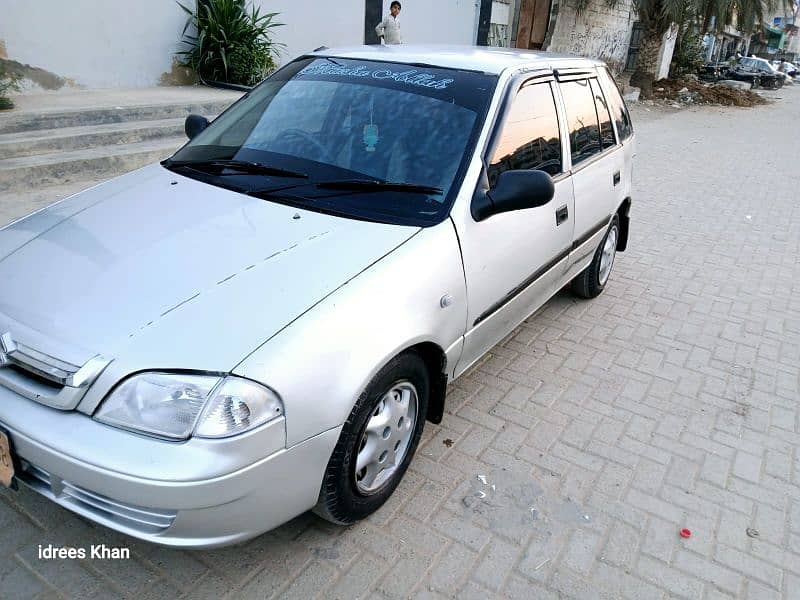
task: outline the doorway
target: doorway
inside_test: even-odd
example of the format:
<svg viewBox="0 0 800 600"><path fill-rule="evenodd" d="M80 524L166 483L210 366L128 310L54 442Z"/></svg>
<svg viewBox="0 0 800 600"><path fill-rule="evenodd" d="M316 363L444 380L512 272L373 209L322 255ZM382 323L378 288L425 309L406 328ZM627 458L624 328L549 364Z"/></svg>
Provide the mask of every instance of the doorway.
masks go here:
<svg viewBox="0 0 800 600"><path fill-rule="evenodd" d="M551 0L522 0L520 8L518 30L516 44L517 48L532 49L542 49L546 36L550 18Z"/></svg>
<svg viewBox="0 0 800 600"><path fill-rule="evenodd" d="M364 36L364 44L371 45L380 44L380 40L375 30L376 25L383 19L383 0L365 0L365 13Z"/></svg>
<svg viewBox="0 0 800 600"><path fill-rule="evenodd" d="M643 26L641 22L638 21L634 23L632 30L630 42L624 71L628 72L632 72L636 70L637 62L643 34Z"/></svg>

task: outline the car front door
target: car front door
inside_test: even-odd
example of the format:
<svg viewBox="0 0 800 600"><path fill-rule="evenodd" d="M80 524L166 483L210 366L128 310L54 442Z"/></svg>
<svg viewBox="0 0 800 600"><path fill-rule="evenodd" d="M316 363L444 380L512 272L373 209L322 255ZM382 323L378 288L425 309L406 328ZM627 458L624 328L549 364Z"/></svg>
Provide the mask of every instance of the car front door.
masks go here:
<svg viewBox="0 0 800 600"><path fill-rule="evenodd" d="M564 275L573 236L573 185L564 169L563 131L559 123L560 108L556 101L552 73L512 84L506 106L490 140L483 158L482 186L492 188L503 171L514 169L536 169L548 172L554 180L555 194L550 202L542 206L493 215L484 220L475 221L468 211L452 216L461 245L468 296L468 318L463 353L456 370L457 374L466 369L554 294L556 285Z"/></svg>

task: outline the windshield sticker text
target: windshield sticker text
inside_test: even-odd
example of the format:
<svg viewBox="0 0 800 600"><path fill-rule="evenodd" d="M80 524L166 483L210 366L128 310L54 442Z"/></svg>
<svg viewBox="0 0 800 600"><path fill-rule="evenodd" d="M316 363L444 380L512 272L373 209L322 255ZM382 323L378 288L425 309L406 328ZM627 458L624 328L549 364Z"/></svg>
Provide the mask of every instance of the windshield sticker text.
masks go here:
<svg viewBox="0 0 800 600"><path fill-rule="evenodd" d="M416 70L402 71L394 71L386 69L371 70L362 65L354 67L325 63L310 65L302 70L298 75L318 75L337 76L355 78L372 78L378 80L391 80L409 85L441 90L446 89L455 79L437 79L434 75Z"/></svg>

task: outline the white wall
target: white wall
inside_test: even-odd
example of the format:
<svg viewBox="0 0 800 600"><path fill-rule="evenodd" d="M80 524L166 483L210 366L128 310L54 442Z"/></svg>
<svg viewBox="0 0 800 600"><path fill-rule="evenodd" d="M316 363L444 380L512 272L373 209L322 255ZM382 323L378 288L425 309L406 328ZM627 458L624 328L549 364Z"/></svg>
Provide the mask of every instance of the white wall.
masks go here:
<svg viewBox="0 0 800 600"><path fill-rule="evenodd" d="M475 0L400 0L402 5L401 18L401 28L404 44L426 43L471 45L475 43L477 20L480 2ZM384 0L384 14L388 14L391 0Z"/></svg>
<svg viewBox="0 0 800 600"><path fill-rule="evenodd" d="M318 0L255 0L267 12L279 12L278 21L287 24L274 30L274 39L287 45L277 61L282 64L304 53L321 46L331 47L364 44L365 0L339 0L323 3ZM401 0L402 8L400 20L404 44L426 43L474 45L475 40L479 0ZM384 0L384 16L389 14L390 0Z"/></svg>
<svg viewBox="0 0 800 600"><path fill-rule="evenodd" d="M162 74L171 70L174 53L181 47L180 40L186 16L173 0L15 0L0 0L0 40L5 42L8 58L47 70L87 88L156 86ZM316 0L254 0L266 12L279 12L278 20L286 25L275 29L274 39L287 45L277 61L282 64L319 46L359 45L364 42L364 0L338 0L331 2ZM401 21L405 43L433 43L474 44L477 12L476 0L404 0ZM181 0L188 6L194 6L195 0ZM388 15L390 0L385 0L385 11Z"/></svg>
<svg viewBox="0 0 800 600"><path fill-rule="evenodd" d="M128 2L116 0L0 0L0 40L5 41L8 58L45 69L89 87L119 87L156 85L162 73L169 71L185 20L184 13L173 0L135 0Z"/></svg>
<svg viewBox="0 0 800 600"><path fill-rule="evenodd" d="M286 47L278 57L278 63L283 64L302 54L321 46L359 45L364 43L364 30L365 4L364 0L337 0L333 2L322 2L318 0L255 0L257 5L261 7L263 12L280 12L276 20L286 25L274 29L273 39L278 42L286 43Z"/></svg>

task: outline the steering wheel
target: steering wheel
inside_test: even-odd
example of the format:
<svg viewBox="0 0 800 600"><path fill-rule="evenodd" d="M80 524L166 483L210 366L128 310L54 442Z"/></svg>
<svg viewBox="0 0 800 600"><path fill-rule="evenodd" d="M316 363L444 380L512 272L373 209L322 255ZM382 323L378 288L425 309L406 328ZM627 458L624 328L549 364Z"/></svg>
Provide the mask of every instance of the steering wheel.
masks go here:
<svg viewBox="0 0 800 600"><path fill-rule="evenodd" d="M329 149L325 147L322 143L307 132L297 128L289 128L291 129L284 130L281 135L285 140L293 138L293 137L311 145L317 150L322 159L329 162L333 162L333 158L330 153Z"/></svg>

